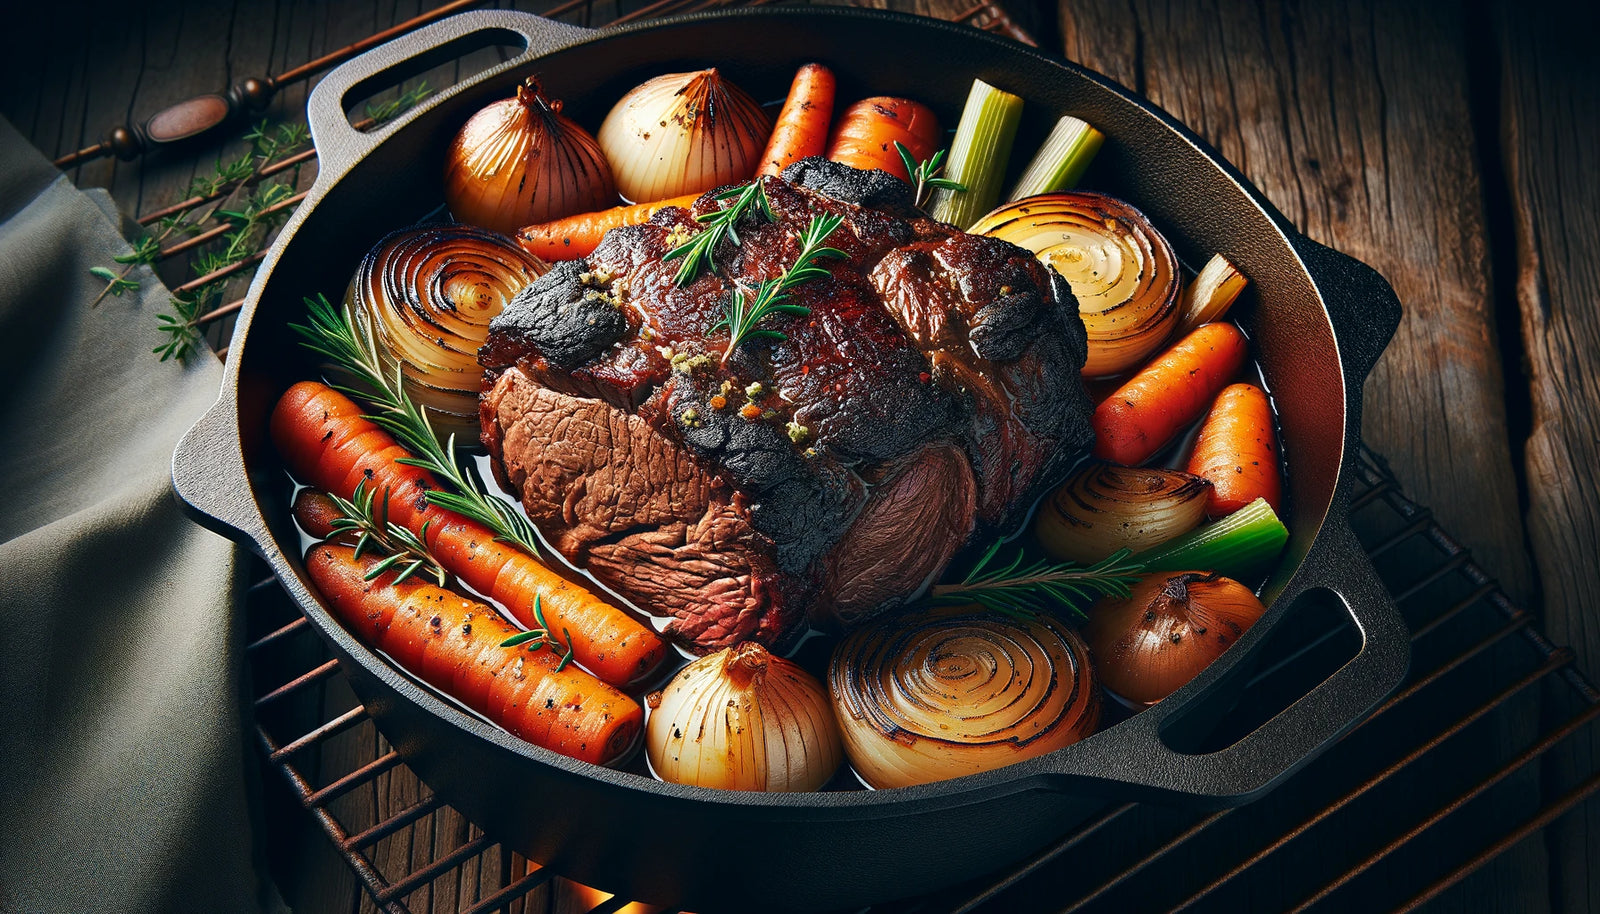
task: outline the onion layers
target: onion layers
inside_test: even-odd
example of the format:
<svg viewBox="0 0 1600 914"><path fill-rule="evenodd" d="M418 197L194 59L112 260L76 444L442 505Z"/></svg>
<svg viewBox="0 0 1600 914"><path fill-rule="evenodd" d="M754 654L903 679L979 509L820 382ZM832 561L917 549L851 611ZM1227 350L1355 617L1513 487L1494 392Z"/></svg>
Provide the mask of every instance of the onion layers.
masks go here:
<svg viewBox="0 0 1600 914"><path fill-rule="evenodd" d="M703 191L749 179L755 172L771 130L770 119L753 98L714 69L662 75L641 84L618 101L604 121L597 137L616 177L617 188L630 202L645 203Z"/></svg>
<svg viewBox="0 0 1600 914"><path fill-rule="evenodd" d="M381 240L363 259L346 295L359 329L372 332L381 350L400 364L406 390L419 405L426 407L437 432L453 431L476 439L478 426L478 395L483 373L476 353L487 337L489 322L519 290L523 289L549 267L505 237L470 225L444 225L398 231Z"/></svg>
<svg viewBox="0 0 1600 914"><path fill-rule="evenodd" d="M1098 562L1122 548L1141 551L1183 534L1199 525L1203 518L1210 484L1204 478L1190 473L1152 468L1130 468L1092 461L1046 498L1040 507L1035 529L1041 544L1053 558L1087 564Z"/></svg>
<svg viewBox="0 0 1600 914"><path fill-rule="evenodd" d="M1084 643L1067 626L1046 616L1024 621L969 607L935 608L873 624L854 632L836 648L829 670L830 686L848 757L864 781L879 788L926 783L1001 767L1059 749L1092 733L1099 720L1099 698Z"/></svg>
<svg viewBox="0 0 1600 914"><path fill-rule="evenodd" d="M1006 240L1034 252L1041 261L1056 270L1071 286L1088 336L1088 358L1082 372L1085 377L1116 375L1137 367L1169 338L1178 317L1179 269L1170 245L1139 210L1116 198L1100 193L1076 191L1033 196L1003 205L979 220L969 231Z"/></svg>

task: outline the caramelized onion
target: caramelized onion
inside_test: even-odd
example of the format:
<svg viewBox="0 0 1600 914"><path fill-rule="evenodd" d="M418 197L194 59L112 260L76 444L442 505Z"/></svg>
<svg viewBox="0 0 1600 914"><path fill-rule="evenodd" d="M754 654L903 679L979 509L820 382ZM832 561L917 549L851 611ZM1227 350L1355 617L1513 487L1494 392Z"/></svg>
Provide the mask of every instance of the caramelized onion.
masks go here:
<svg viewBox="0 0 1600 914"><path fill-rule="evenodd" d="M476 439L478 424L477 400L483 372L476 355L487 336L489 322L516 293L548 269L546 265L504 236L468 225L442 225L397 231L383 239L363 259L345 297L359 328L372 332L381 350L400 364L406 390L419 405L426 407L438 433L456 432Z"/></svg>
<svg viewBox="0 0 1600 914"><path fill-rule="evenodd" d="M597 139L612 167L620 193L632 202L643 203L704 191L749 179L757 167L772 127L769 118L753 98L713 69L663 75L649 80L627 93L607 115Z"/></svg>
<svg viewBox="0 0 1600 914"><path fill-rule="evenodd" d="M1082 375L1092 377L1122 374L1140 365L1168 339L1178 318L1179 273L1177 260L1167 241L1140 211L1120 200L1101 193L1074 191L1033 196L1003 205L982 218L968 231L1000 238L1033 251L1042 262L1056 270L1072 287L1088 336L1088 358Z"/></svg>
<svg viewBox="0 0 1600 914"><path fill-rule="evenodd" d="M1138 552L1167 541L1197 527L1202 520L1210 484L1201 477L1184 472L1152 468L1128 468L1096 461L1085 465L1041 504L1035 528L1040 543L1053 558L1092 565L1124 547Z"/></svg>
<svg viewBox="0 0 1600 914"><path fill-rule="evenodd" d="M546 101L535 77L529 77L512 98L492 103L473 115L456 136L447 155L444 184L446 205L457 220L508 234L523 226L604 208L615 203L616 189L611 170L595 138L561 112L561 101Z"/></svg>
<svg viewBox="0 0 1600 914"><path fill-rule="evenodd" d="M1236 641L1266 610L1249 587L1214 573L1182 572L1146 576L1126 599L1105 599L1092 610L1082 633L1092 651L1101 680L1107 691L1136 708L1155 704L1192 679Z"/></svg>
<svg viewBox="0 0 1600 914"><path fill-rule="evenodd" d="M941 780L1001 767L1062 748L1092 733L1099 720L1099 698L1084 643L1066 625L1046 616L1024 621L968 606L935 608L879 622L854 632L836 649L829 669L830 686L848 757L863 780L877 788L904 786Z"/></svg>
<svg viewBox="0 0 1600 914"><path fill-rule="evenodd" d="M665 781L711 788L759 791L811 791L822 787L843 760L838 731L822 684L798 665L772 654L756 642L746 642L699 659L682 669L659 695L650 699L653 707L647 726L646 745L652 770Z"/></svg>

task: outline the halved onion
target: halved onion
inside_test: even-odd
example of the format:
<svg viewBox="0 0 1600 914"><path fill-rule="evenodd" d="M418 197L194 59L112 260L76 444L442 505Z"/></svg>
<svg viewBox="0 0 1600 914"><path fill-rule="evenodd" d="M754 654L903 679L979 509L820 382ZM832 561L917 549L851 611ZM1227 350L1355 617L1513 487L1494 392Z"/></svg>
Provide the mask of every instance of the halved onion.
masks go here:
<svg viewBox="0 0 1600 914"><path fill-rule="evenodd" d="M834 652L829 671L830 689L848 757L863 780L876 789L927 783L1005 766L1062 748L1092 733L1099 721L1100 701L1084 642L1069 628L1048 616L1023 621L968 606L927 609L863 627L845 639Z"/></svg>
<svg viewBox="0 0 1600 914"><path fill-rule="evenodd" d="M598 133L598 141L612 168L619 192L631 202L644 203L708 190L749 179L755 172L771 130L770 118L750 95L724 78L716 68L704 70L658 76L629 91L611 110Z"/></svg>
<svg viewBox="0 0 1600 914"><path fill-rule="evenodd" d="M406 390L419 405L426 407L437 433L453 432L475 440L478 427L478 395L483 372L476 355L488 335L488 323L515 294L548 269L547 265L502 235L467 225L441 225L398 231L387 236L364 257L347 292L346 301L360 329L371 330L382 351L400 364Z"/></svg>
<svg viewBox="0 0 1600 914"><path fill-rule="evenodd" d="M1137 367L1169 338L1178 318L1179 268L1170 245L1141 212L1119 199L1095 192L1071 191L1029 197L1000 206L978 221L969 231L1006 240L1034 252L1041 261L1056 270L1071 286L1088 335L1088 359L1082 373L1087 377L1117 375Z"/></svg>
<svg viewBox="0 0 1600 914"><path fill-rule="evenodd" d="M1210 485L1204 478L1184 472L1152 468L1127 468L1097 461L1087 464L1043 501L1034 527L1041 545L1053 558L1087 564L1096 563L1122 548L1140 552L1197 528L1203 517Z"/></svg>

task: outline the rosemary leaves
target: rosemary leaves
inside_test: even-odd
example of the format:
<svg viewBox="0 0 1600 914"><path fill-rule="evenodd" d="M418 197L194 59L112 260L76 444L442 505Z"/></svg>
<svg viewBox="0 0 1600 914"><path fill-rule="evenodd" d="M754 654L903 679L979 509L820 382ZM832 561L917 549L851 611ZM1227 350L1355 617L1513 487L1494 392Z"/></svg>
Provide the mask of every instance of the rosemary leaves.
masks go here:
<svg viewBox="0 0 1600 914"><path fill-rule="evenodd" d="M914 192L914 204L920 208L926 204L933 190L938 189L957 191L966 191L965 186L959 182L941 177L947 150L940 150L926 160L920 163L916 162L908 149L897 140L894 145L910 177Z"/></svg>
<svg viewBox="0 0 1600 914"><path fill-rule="evenodd" d="M801 237L801 247L793 264L779 276L762 281L753 293L739 288L730 295L723 317L709 329L713 332L723 328L729 329L730 339L722 359L724 363L743 342L751 338L785 339L784 333L758 326L763 320L773 314L808 315L811 311L807 307L786 302L788 291L803 283L827 276L827 271L815 264L825 258L844 258L844 252L825 246L826 239L843 223L843 217L833 213L813 217Z"/></svg>
<svg viewBox="0 0 1600 914"><path fill-rule="evenodd" d="M1008 565L991 569L990 565L1005 544L997 540L960 582L936 585L929 591L934 604L946 605L972 602L1008 616L1027 619L1056 608L1064 608L1081 615L1086 605L1103 596L1127 597L1144 566L1129 560L1131 552L1125 548L1090 566L1039 560L1027 564L1021 549Z"/></svg>
<svg viewBox="0 0 1600 914"><path fill-rule="evenodd" d="M332 522L333 534L354 533L358 536L353 548L354 557L358 559L366 549L374 548L388 555L363 576L370 581L392 569L399 568L393 583L398 583L421 571L426 571L441 587L445 586L448 576L446 570L429 552L425 544L428 526L425 521L420 536L389 519L389 489L384 489L381 508L375 507L377 491L367 489L367 480L361 480L353 493L354 498L347 500L331 492L326 494L343 515Z"/></svg>
<svg viewBox="0 0 1600 914"><path fill-rule="evenodd" d="M544 617L540 594L535 594L532 612L539 627L512 635L501 642L500 647L514 647L527 644L530 650L537 650L547 648L554 653L561 653L561 659L555 671L560 672L573 660L574 654L570 630L562 629L566 639L565 652L558 650L561 646L551 633L549 625Z"/></svg>
<svg viewBox="0 0 1600 914"><path fill-rule="evenodd" d="M737 222L753 207L758 207L769 221L773 218L771 207L760 181L754 181L740 188L734 188L717 195L715 199L721 201L732 199L732 203L725 208L695 217L705 226L702 230L668 252L662 258L667 261L681 258L683 262L675 276L675 283L681 286L693 280L703 266L715 270L713 254L715 248L725 238L736 245L741 244L736 229Z"/></svg>

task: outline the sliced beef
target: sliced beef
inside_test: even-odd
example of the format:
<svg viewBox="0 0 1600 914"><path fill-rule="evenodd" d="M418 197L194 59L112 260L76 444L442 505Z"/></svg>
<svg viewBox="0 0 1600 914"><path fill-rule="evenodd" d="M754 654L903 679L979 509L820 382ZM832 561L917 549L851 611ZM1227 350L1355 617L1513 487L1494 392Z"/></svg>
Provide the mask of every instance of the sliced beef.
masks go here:
<svg viewBox="0 0 1600 914"><path fill-rule="evenodd" d="M772 645L795 633L807 616L817 625L846 626L913 597L970 539L1014 526L1040 492L1087 449L1089 408L1078 374L1085 355L1083 330L1067 286L1022 249L929 220L913 207L908 186L893 178L811 158L762 183L774 218L751 212L736 226L740 244L725 242L712 252L716 266L679 287L667 252L703 229L694 217L724 205L706 194L691 209L663 209L650 223L611 231L589 258L552 270L518 295L494 322L480 359L488 370L482 436L501 475L561 552L649 611L674 618L668 630L701 651L752 638ZM819 263L829 274L794 289L790 300L810 313L773 316L761 324L786 338L748 340L731 353L720 321L731 295L744 294L793 263L807 222L824 212L845 218L828 242L845 256Z"/></svg>

